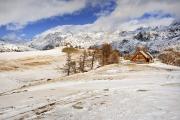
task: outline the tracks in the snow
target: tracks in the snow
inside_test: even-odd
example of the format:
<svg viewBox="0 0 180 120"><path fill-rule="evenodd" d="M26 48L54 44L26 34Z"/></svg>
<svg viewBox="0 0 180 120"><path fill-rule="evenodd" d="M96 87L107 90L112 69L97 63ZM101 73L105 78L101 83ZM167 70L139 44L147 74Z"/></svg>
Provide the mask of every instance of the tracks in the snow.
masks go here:
<svg viewBox="0 0 180 120"><path fill-rule="evenodd" d="M67 97L61 99L49 100L49 102L40 105L30 106L25 106L21 108L18 109L14 108L15 109L11 111L7 111L1 115L0 114L0 119L4 120L8 119L12 120L11 119L15 120L13 119L21 120L25 118L34 119L41 117L41 115L45 114L45 113L49 112L55 108L53 107L60 106L64 106L66 105L80 102L82 100L88 99L93 97L98 96L101 94L95 91L87 91L85 92L81 92L67 96Z"/></svg>

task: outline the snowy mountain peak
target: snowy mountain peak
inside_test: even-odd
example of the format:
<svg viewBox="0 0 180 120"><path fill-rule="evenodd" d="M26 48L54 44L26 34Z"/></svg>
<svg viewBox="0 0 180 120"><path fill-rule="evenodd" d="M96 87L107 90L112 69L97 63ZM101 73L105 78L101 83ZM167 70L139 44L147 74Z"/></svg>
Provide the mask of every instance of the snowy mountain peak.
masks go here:
<svg viewBox="0 0 180 120"><path fill-rule="evenodd" d="M150 27L145 28L141 27L133 31L123 31L117 30L113 32L101 31L96 31L90 30L88 25L81 27L83 26L73 26L75 25L62 26L51 29L35 37L34 38L30 44L30 47L43 50L44 49L51 49L57 46L60 46L66 44L64 43L69 43L73 45L73 46L77 46L88 47L92 45L100 45L105 42L110 43L112 43L113 47L120 50L121 52L126 53L132 52L135 47L140 44L143 45L147 46L150 50L150 51L155 53L156 52L163 50L169 47L173 47L178 46L180 45L180 26L178 22L174 22L169 26L161 26L152 28Z"/></svg>

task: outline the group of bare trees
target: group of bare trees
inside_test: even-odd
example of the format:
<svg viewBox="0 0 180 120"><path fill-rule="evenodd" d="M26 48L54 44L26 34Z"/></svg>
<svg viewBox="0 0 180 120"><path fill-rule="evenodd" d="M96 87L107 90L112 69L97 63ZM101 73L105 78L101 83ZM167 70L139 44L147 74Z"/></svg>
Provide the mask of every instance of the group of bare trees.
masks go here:
<svg viewBox="0 0 180 120"><path fill-rule="evenodd" d="M115 50L113 50L110 44L103 44L101 48L96 48L85 50L81 51L83 52L79 52L80 54L80 56L74 60L72 58L72 53L73 55L72 48L70 49L66 48L66 63L63 68L64 72L69 76L70 74L82 72L86 72L93 69L95 67L95 63L99 63L100 66L102 66L110 64L119 63L119 55L120 57L119 51Z"/></svg>
<svg viewBox="0 0 180 120"><path fill-rule="evenodd" d="M87 72L87 71L92 69L94 68L94 64L97 59L96 60L95 52L96 54L95 50L91 50L91 51L84 50L81 54L80 52L81 56L80 54L78 58L76 56L76 59L72 59L72 54L74 53L70 52L66 52L66 63L63 68L63 71L69 76L71 74L73 74L83 72Z"/></svg>

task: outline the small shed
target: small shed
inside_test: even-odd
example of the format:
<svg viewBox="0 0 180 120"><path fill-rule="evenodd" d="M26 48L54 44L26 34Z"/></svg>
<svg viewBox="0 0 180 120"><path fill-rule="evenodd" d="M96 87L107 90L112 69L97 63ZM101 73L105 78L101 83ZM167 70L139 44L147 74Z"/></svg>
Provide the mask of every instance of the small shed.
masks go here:
<svg viewBox="0 0 180 120"><path fill-rule="evenodd" d="M132 58L131 59L132 62L139 63L152 63L153 61L153 57L148 51L143 48L137 48L135 53L134 53Z"/></svg>

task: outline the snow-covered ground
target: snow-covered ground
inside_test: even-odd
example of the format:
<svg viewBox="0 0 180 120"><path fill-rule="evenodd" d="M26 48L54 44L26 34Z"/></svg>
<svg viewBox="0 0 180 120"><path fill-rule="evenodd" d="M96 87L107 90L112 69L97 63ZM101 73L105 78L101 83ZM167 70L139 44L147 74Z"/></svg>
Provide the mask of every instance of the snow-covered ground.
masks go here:
<svg viewBox="0 0 180 120"><path fill-rule="evenodd" d="M5 42L0 39L0 52L13 52L14 51L19 52L26 51L30 51L35 50L27 46L22 44L8 43Z"/></svg>
<svg viewBox="0 0 180 120"><path fill-rule="evenodd" d="M61 52L57 52L56 56L52 56L55 60L50 64L45 65L29 69L24 69L16 71L12 71L0 72L0 92L9 90L11 91L0 94L0 119L4 120L25 119L31 120L32 119L52 120L56 119L61 120L180 120L180 68L167 65L157 62L150 64L143 64L139 65L135 64L131 64L127 62L123 62L123 64L115 65L110 65L93 70L89 72L63 77L57 70L55 66L60 64L64 57ZM31 82L37 79L43 79L44 77L54 79L47 82L45 82L26 87L19 88L15 85L10 86L16 90L8 89L8 87L15 81L19 81L14 84L21 85L25 81ZM60 63L56 61L61 59Z"/></svg>
<svg viewBox="0 0 180 120"><path fill-rule="evenodd" d="M42 56L58 56L63 54L61 50L62 50L62 47L54 49L51 50L39 51L33 51L19 52L6 52L0 53L0 60L7 60L18 59L27 57Z"/></svg>
<svg viewBox="0 0 180 120"><path fill-rule="evenodd" d="M24 85L29 86L29 85L41 82L45 82L52 79L59 77L61 74L61 72L59 72L59 66L62 66L64 63L65 57L64 53L61 52L62 48L58 48L56 49L44 51L37 51L17 52L8 52L0 53L0 94L4 92L11 91L11 90L20 88L24 86Z"/></svg>

